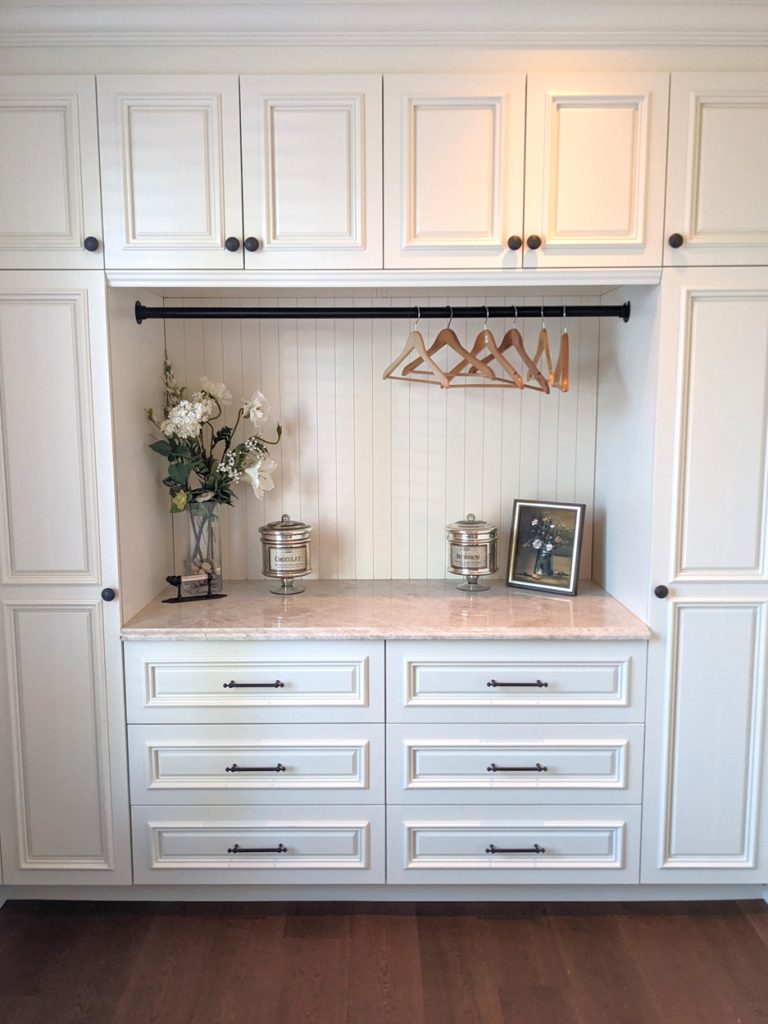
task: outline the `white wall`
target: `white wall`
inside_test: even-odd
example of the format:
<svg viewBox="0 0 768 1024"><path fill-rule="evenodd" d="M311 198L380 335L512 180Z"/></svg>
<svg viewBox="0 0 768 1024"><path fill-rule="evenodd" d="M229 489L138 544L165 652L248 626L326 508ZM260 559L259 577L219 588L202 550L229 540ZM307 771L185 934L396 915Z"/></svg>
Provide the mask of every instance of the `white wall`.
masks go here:
<svg viewBox="0 0 768 1024"><path fill-rule="evenodd" d="M166 321L167 348L177 374L194 389L201 374L225 380L237 401L259 387L267 396L284 429L275 490L259 502L243 484L237 508L224 510L223 553L225 575L231 578L260 578L259 526L286 512L314 526L313 555L315 574L321 578L441 578L445 576L445 525L471 512L499 525L501 571L506 563L513 502L516 497L585 502L589 507L582 567L584 578L591 576L591 510L593 498L598 320L568 321L571 344L571 391L544 396L531 391L484 389L472 393L381 379L382 370L401 350L409 327L407 320ZM168 304L324 304L483 304L484 298L417 296L360 299L337 295L333 298L167 299ZM456 319L453 324L461 340L469 344L483 324ZM520 321L529 351L535 351L539 320ZM548 324L555 352L559 349L560 322ZM421 325L431 338L443 324L432 320ZM526 295L508 300L537 305L542 297ZM512 321L489 324L499 338ZM159 372L163 353L158 345L155 360ZM577 304L581 297L570 295L566 301Z"/></svg>

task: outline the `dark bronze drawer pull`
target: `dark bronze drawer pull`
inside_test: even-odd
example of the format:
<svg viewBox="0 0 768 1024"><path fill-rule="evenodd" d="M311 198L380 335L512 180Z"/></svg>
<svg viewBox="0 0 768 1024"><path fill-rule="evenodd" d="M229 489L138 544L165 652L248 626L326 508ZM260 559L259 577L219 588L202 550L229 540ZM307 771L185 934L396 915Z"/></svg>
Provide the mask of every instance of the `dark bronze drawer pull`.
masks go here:
<svg viewBox="0 0 768 1024"><path fill-rule="evenodd" d="M549 683L538 679L533 682L502 682L492 679L487 683L487 687L528 687L545 688L549 686Z"/></svg>
<svg viewBox="0 0 768 1024"><path fill-rule="evenodd" d="M279 762L276 766L254 767L250 767L240 766L235 763L231 764L233 765L225 767L225 771L233 773L240 772L276 772L280 773L286 771L286 767Z"/></svg>
<svg viewBox="0 0 768 1024"><path fill-rule="evenodd" d="M241 847L237 844L227 850L228 854L249 853L287 853L288 849L281 842L278 847L272 848L247 848Z"/></svg>
<svg viewBox="0 0 768 1024"><path fill-rule="evenodd" d="M547 851L537 843L533 847L527 848L499 848L491 844L486 848L486 854L509 853L527 853L542 854Z"/></svg>
<svg viewBox="0 0 768 1024"><path fill-rule="evenodd" d="M499 766L493 763L487 767L486 772L545 772L548 770L546 766L544 766L537 762L534 766L509 767Z"/></svg>
<svg viewBox="0 0 768 1024"><path fill-rule="evenodd" d="M278 680L272 683L238 683L232 680L230 682L223 684L223 688L284 688L285 685L282 681Z"/></svg>

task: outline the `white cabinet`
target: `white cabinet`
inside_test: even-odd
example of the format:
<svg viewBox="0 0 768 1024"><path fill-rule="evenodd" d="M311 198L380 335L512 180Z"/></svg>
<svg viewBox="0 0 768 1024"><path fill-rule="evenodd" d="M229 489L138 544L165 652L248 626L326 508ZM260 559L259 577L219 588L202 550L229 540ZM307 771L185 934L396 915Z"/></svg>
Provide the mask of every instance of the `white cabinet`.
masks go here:
<svg viewBox="0 0 768 1024"><path fill-rule="evenodd" d="M171 75L165 76L102 76L98 77L100 134L106 266L114 268L239 269L243 267L239 103L237 76Z"/></svg>
<svg viewBox="0 0 768 1024"><path fill-rule="evenodd" d="M570 74L534 73L525 75L385 75L385 267L449 268L582 267L653 266L661 263L667 118L668 74Z"/></svg>
<svg viewBox="0 0 768 1024"><path fill-rule="evenodd" d="M377 75L242 76L241 78L245 268L249 269L333 268L338 269L381 268L382 258L381 77Z"/></svg>
<svg viewBox="0 0 768 1024"><path fill-rule="evenodd" d="M606 267L659 265L661 261L667 124L668 75L663 73L557 74L548 73L529 74L527 95L525 203L525 267Z"/></svg>
<svg viewBox="0 0 768 1024"><path fill-rule="evenodd" d="M386 75L384 81L385 267L440 268L513 268L521 264L522 249L509 249L510 236L522 237L525 109L525 74L426 75Z"/></svg>
<svg viewBox="0 0 768 1024"><path fill-rule="evenodd" d="M381 76L242 76L172 76L100 76L98 80L107 267L113 268L224 269L381 268ZM242 91L242 170L241 165L241 87Z"/></svg>
<svg viewBox="0 0 768 1024"><path fill-rule="evenodd" d="M91 76L50 76L0 76L0 217L0 268L43 269L97 269L103 266L95 81Z"/></svg>
<svg viewBox="0 0 768 1024"><path fill-rule="evenodd" d="M670 106L669 161L665 230L667 237L664 254L664 263L673 266L768 264L768 193L765 186L765 171L768 164L768 73L743 72L719 73L673 73Z"/></svg>
<svg viewBox="0 0 768 1024"><path fill-rule="evenodd" d="M5 883L129 883L130 867L119 600L102 600L101 587L116 587L118 565L104 281L100 271L18 272L0 273L0 679L0 824Z"/></svg>
<svg viewBox="0 0 768 1024"><path fill-rule="evenodd" d="M766 811L765 707L768 660L768 507L766 483L766 447L768 432L768 272L763 268L666 270L662 296L660 352L652 564L654 584L669 587L669 598L652 601L652 624L656 633L649 669L643 864L642 877L645 882L765 882L768 877L768 815Z"/></svg>

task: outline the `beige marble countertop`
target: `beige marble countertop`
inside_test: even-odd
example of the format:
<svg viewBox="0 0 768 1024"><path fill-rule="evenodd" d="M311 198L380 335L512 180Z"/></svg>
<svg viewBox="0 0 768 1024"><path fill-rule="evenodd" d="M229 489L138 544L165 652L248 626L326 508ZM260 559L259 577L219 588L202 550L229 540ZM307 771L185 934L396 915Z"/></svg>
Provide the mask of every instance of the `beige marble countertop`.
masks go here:
<svg viewBox="0 0 768 1024"><path fill-rule="evenodd" d="M585 584L575 598L514 589L495 579L489 591L473 594L460 593L453 581L426 580L418 581L304 581L305 593L287 598L270 594L268 581L226 582L226 599L165 605L161 599L174 593L167 589L126 624L122 631L124 640L155 639L627 639L649 639L650 628L611 596L593 584Z"/></svg>

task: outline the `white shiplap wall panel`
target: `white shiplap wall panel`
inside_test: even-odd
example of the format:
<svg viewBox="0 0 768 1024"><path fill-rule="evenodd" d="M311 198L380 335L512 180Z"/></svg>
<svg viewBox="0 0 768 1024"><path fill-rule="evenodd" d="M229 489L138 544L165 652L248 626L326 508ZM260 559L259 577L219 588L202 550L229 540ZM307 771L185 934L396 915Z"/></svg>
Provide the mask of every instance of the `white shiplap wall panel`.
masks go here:
<svg viewBox="0 0 768 1024"><path fill-rule="evenodd" d="M284 431L276 456L275 489L260 502L244 484L236 507L222 511L222 557L227 578L261 578L260 526L286 512L313 525L313 576L320 578L441 578L446 576L444 526L470 511L499 525L499 575L505 571L513 501L516 497L586 502L588 512L581 576L590 576L599 320L568 321L571 344L571 391L548 396L509 389L455 389L446 393L437 387L381 380L382 369L401 351L410 325L403 321L337 320L302 321L290 320L166 321L166 347L178 377L194 391L202 374L226 381L237 403L258 388L266 395ZM466 304L478 298L413 296L393 298L167 299L167 305L277 305ZM463 342L469 346L484 323L456 318L452 325ZM540 322L534 319L519 322L529 351L534 353ZM547 323L554 357L559 349L560 321ZM428 341L442 325L425 320L419 325ZM514 321L490 321L498 341ZM520 297L519 303L538 304L540 295Z"/></svg>

